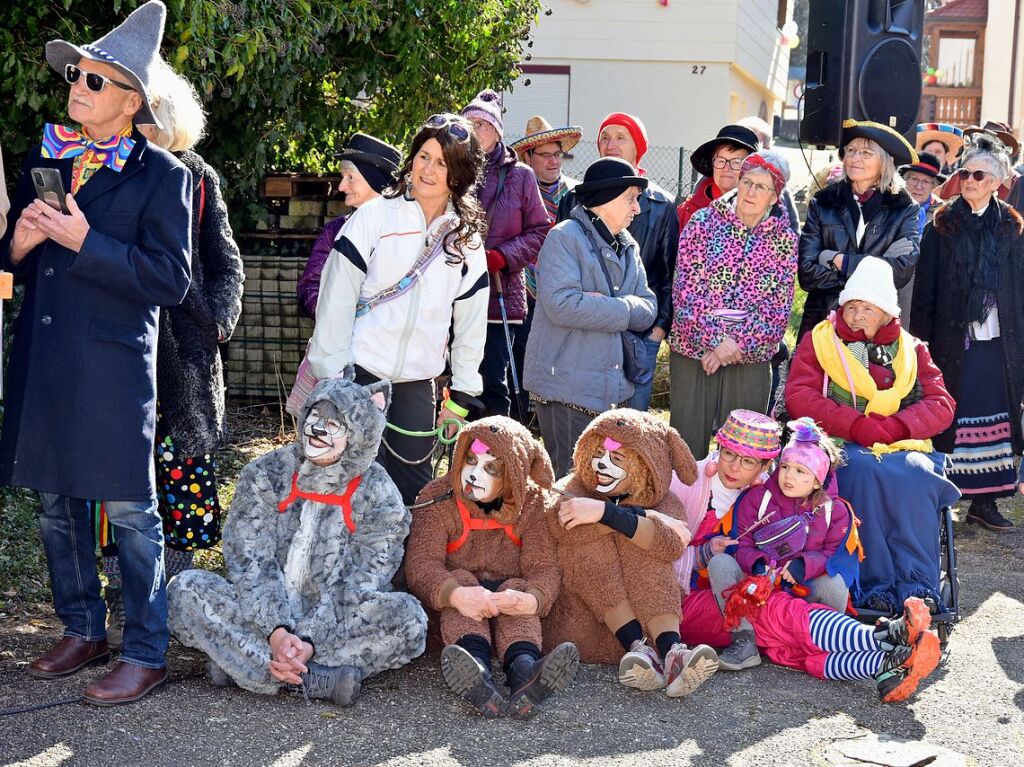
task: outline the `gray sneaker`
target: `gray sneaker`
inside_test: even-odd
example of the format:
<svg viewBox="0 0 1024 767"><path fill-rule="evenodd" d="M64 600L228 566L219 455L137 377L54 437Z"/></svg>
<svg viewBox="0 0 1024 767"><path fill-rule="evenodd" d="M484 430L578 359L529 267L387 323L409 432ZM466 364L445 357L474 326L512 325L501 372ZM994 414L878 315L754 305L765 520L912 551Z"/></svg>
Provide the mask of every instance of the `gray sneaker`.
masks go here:
<svg viewBox="0 0 1024 767"><path fill-rule="evenodd" d="M736 671L754 667L761 663L761 658L757 648L753 631L749 630L742 630L732 633L733 640L731 644L719 654L719 666L721 670Z"/></svg>
<svg viewBox="0 0 1024 767"><path fill-rule="evenodd" d="M345 707L352 706L361 689L361 674L355 667L346 665L331 667L311 662L306 664L308 670L301 675L302 682L301 691L306 700L317 699L329 700L337 705Z"/></svg>

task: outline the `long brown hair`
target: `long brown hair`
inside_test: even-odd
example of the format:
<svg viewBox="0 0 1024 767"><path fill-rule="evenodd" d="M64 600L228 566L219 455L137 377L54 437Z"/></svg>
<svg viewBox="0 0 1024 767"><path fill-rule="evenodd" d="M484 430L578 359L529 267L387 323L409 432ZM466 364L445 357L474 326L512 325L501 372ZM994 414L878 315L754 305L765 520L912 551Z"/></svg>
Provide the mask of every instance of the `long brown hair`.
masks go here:
<svg viewBox="0 0 1024 767"><path fill-rule="evenodd" d="M479 236L482 241L486 233L485 215L476 195L477 188L482 180L485 156L468 120L458 115L444 114L450 121L438 127L423 126L413 139L410 151L397 172L397 183L384 194L388 199L406 195L410 190L411 169L414 159L426 142L431 139L437 140L441 147L447 171L447 183L454 210L459 219L459 225L447 236L444 248L447 264L456 265L466 261L462 251L471 245L474 237ZM459 139L450 133L450 128L454 125L464 128L469 137L468 141Z"/></svg>

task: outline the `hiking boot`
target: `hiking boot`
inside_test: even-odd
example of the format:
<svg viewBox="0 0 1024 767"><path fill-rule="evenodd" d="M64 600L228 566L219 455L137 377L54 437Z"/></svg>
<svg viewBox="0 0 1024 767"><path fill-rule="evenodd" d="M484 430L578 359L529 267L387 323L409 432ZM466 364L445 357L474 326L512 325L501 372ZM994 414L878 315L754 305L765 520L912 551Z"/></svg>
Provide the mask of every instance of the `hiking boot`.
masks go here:
<svg viewBox="0 0 1024 767"><path fill-rule="evenodd" d="M618 679L623 685L645 691L650 691L664 688L666 684L663 665L656 650L646 643L645 639L634 640L629 650L620 660L618 671Z"/></svg>
<svg viewBox="0 0 1024 767"><path fill-rule="evenodd" d="M509 697L509 712L512 717L525 719L533 716L541 709L541 705L547 698L566 689L574 679L579 667L579 651L572 642L564 642L542 658L534 660L527 654L518 655L512 661L506 679L510 692Z"/></svg>
<svg viewBox="0 0 1024 767"><path fill-rule="evenodd" d="M301 674L302 683L301 691L306 700L317 699L328 700L339 706L347 707L353 705L361 689L361 674L357 668L347 665L331 667L311 662L306 664L308 670Z"/></svg>
<svg viewBox="0 0 1024 767"><path fill-rule="evenodd" d="M106 614L106 635L108 646L117 648L122 644L125 619L125 612L122 592L120 588L107 586L105 590Z"/></svg>
<svg viewBox="0 0 1024 767"><path fill-rule="evenodd" d="M484 666L470 653L460 645L451 644L444 648L441 655L441 666L443 678L450 689L468 702L485 718L497 718L507 713L508 701L504 692L493 680L490 669Z"/></svg>
<svg viewBox="0 0 1024 767"><path fill-rule="evenodd" d="M887 703L904 701L914 693L922 680L936 668L942 655L938 638L930 632L922 632L912 646L899 645L886 654L882 667L875 678L877 688L881 701Z"/></svg>
<svg viewBox="0 0 1024 767"><path fill-rule="evenodd" d="M888 618L881 618L876 623L875 638L882 650L890 651L901 645L909 647L914 645L920 635L929 629L931 621L931 611L926 601L918 597L910 597L905 600L902 616L894 619Z"/></svg>
<svg viewBox="0 0 1024 767"><path fill-rule="evenodd" d="M966 515L966 521L999 532L1007 532L1013 529L1013 523L1002 515L998 510L995 499L973 500Z"/></svg>
<svg viewBox="0 0 1024 767"><path fill-rule="evenodd" d="M761 657L756 645L754 632L750 630L741 630L732 633L732 643L718 655L720 670L731 671L737 671L758 666L761 662Z"/></svg>
<svg viewBox="0 0 1024 767"><path fill-rule="evenodd" d="M209 659L206 665L205 671L205 675L208 681L214 686L220 688L225 688L237 686L237 684L232 677L211 659Z"/></svg>
<svg viewBox="0 0 1024 767"><path fill-rule="evenodd" d="M683 697L692 693L719 669L719 657L713 648L702 644L691 649L681 643L675 643L665 657L666 681L666 696L671 697Z"/></svg>

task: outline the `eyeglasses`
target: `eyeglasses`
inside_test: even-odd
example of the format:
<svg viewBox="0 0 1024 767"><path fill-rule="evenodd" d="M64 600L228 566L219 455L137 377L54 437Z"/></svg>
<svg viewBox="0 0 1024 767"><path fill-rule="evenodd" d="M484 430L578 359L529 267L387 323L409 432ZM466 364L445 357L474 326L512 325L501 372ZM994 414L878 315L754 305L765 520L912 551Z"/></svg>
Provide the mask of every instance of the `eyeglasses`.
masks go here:
<svg viewBox="0 0 1024 767"><path fill-rule="evenodd" d="M545 161L556 160L560 160L564 158L565 152L561 151L547 152L540 152L532 151L531 154Z"/></svg>
<svg viewBox="0 0 1024 767"><path fill-rule="evenodd" d="M740 187L746 190L752 189L757 195L761 195L773 192L775 191L774 187L765 185L760 183L756 183L745 177L740 179L739 184Z"/></svg>
<svg viewBox="0 0 1024 767"><path fill-rule="evenodd" d="M870 160L877 157L877 152L869 148L849 148L844 151L843 156L855 159L859 159Z"/></svg>
<svg viewBox="0 0 1024 767"><path fill-rule="evenodd" d="M468 142L471 135L469 129L462 123L456 115L441 113L430 116L424 124L424 127L435 129L446 128L446 133L461 143Z"/></svg>
<svg viewBox="0 0 1024 767"><path fill-rule="evenodd" d="M961 182L965 181L969 178L973 178L974 181L981 182L989 175L993 175L988 172L980 169L972 171L962 168L956 171L957 176Z"/></svg>
<svg viewBox="0 0 1024 767"><path fill-rule="evenodd" d="M760 467L761 460L753 457L740 455L727 448L722 448L719 452L719 462L722 463L732 464L738 461L742 469L749 471Z"/></svg>
<svg viewBox="0 0 1024 767"><path fill-rule="evenodd" d="M731 170L738 171L741 169L744 159L744 158L727 159L716 155L712 160L713 167L717 169L723 169L728 166Z"/></svg>
<svg viewBox="0 0 1024 767"><path fill-rule="evenodd" d="M112 84L122 89L130 91L135 90L133 86L114 80L97 73L91 72L85 72L75 65L67 64L65 70L65 78L68 83L73 85L79 81L83 74L85 75L85 82L87 89L95 93L100 93L108 83Z"/></svg>
<svg viewBox="0 0 1024 767"><path fill-rule="evenodd" d="M937 179L925 175L917 174L911 175L909 172L905 178L906 185L911 186L931 186L933 187L938 185Z"/></svg>

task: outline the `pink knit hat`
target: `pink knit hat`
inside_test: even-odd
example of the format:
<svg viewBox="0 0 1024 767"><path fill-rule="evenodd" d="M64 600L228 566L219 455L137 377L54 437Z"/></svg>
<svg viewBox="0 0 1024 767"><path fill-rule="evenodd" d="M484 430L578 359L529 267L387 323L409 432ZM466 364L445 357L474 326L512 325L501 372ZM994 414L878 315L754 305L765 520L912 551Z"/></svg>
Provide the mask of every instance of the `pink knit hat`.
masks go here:
<svg viewBox="0 0 1024 767"><path fill-rule="evenodd" d="M763 459L772 459L779 455L781 447L781 427L775 420L761 413L743 409L738 409L732 411L716 435L716 440L720 448L727 448L739 455Z"/></svg>
<svg viewBox="0 0 1024 767"><path fill-rule="evenodd" d="M805 467L813 473L820 484L824 487L827 475L831 467L831 458L819 444L819 440L825 435L812 419L805 417L797 420L788 422L787 426L794 432L791 439L782 451L780 462L786 462L795 463Z"/></svg>
<svg viewBox="0 0 1024 767"><path fill-rule="evenodd" d="M467 119L478 118L487 121L497 132L500 140L503 140L502 98L498 93L490 89L484 89L461 111L461 115Z"/></svg>

